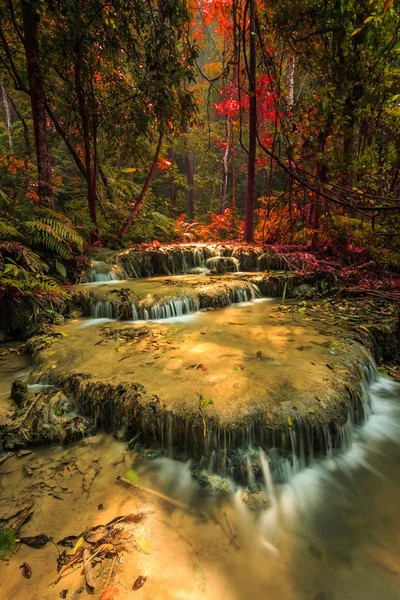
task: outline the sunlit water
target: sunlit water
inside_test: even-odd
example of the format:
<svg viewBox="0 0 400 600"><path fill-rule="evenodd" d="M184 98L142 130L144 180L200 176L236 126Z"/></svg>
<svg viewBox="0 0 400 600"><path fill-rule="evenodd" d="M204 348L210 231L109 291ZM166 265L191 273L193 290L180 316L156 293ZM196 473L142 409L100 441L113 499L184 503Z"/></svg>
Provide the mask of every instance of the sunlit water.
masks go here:
<svg viewBox="0 0 400 600"><path fill-rule="evenodd" d="M153 546L163 545L162 555L167 559L162 568L157 555L147 558L151 577L177 577L167 592L149 587L141 592L143 598L255 600L399 600L400 593L400 385L385 379L380 379L370 387L371 413L366 423L353 431L353 439L347 451L315 463L310 467L291 475L285 484L278 485L272 481L267 461L263 459L263 490L270 503L270 507L254 513L243 501L243 490L239 489L227 496L217 499L205 493L191 476L190 465L169 459L150 461L139 466L140 483L188 503L195 509L191 514L178 516L179 511L166 510L165 522L175 527L192 546L175 547L166 533L159 540L156 529ZM65 496L62 506L63 514L74 514L78 506L81 512L88 503L85 523L92 523L98 502L113 502L106 489L121 472L121 465L111 461L103 466L104 481L94 496L80 501L81 487L77 488L77 497ZM9 355L2 362L2 395L7 396L13 378L29 376L28 358ZM56 512L47 511L42 528L57 534L61 502ZM191 576L200 580L194 593L183 565L185 551L189 561L196 561ZM24 579L16 576L15 598L27 598ZM53 576L43 572L45 598L59 597L58 590L52 597L47 585ZM204 521L201 515L208 512L213 504L217 510L215 520ZM93 446L93 460L108 456L100 447ZM65 454L65 448L55 448L50 451L54 460ZM238 549L228 542L226 533L231 526ZM35 457L49 456L49 449L37 449ZM36 567L36 586L40 587L40 562ZM175 564L168 559L169 552L174 552L178 558ZM50 556L51 573L55 570L54 556ZM226 513L228 520L221 525L218 520ZM26 475L15 483L23 487ZM79 443L72 446L70 451L79 450ZM7 494L14 488L11 478ZM135 561L146 558L134 556Z"/></svg>
<svg viewBox="0 0 400 600"><path fill-rule="evenodd" d="M239 544L246 554L244 567L250 571L232 576L237 580L238 598L311 598L315 600L359 600L366 599L399 600L400 593L400 385L380 378L370 389L372 413L364 426L354 429L352 446L346 451L330 459L322 460L292 476L285 484L277 486L272 480L267 461L263 460L263 490L270 503L269 508L254 513L243 501L243 489L238 489L227 501L223 501L219 509L228 511ZM190 464L177 463L169 459L160 459L149 465L154 484L173 496L195 504L201 493L198 486L190 476Z"/></svg>

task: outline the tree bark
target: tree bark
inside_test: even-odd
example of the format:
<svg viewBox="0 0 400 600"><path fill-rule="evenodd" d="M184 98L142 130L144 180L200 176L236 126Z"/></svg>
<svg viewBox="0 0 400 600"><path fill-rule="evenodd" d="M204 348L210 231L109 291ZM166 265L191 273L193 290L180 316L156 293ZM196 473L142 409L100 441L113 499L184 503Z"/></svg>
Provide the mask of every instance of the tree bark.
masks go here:
<svg viewBox="0 0 400 600"><path fill-rule="evenodd" d="M188 137L189 129L186 122L183 127L183 131L185 135L185 145L186 149L185 160L185 166L188 185L188 207L187 214L189 219L192 220L194 219L195 209L195 191L194 178L193 159Z"/></svg>
<svg viewBox="0 0 400 600"><path fill-rule="evenodd" d="M21 0L22 15L23 19L24 40L29 88L30 93L36 152L38 175L38 189L39 201L41 205L54 209L54 199L47 124L45 102L45 94L40 62L38 39L38 28L39 16L37 11L38 5L37 0Z"/></svg>
<svg viewBox="0 0 400 600"><path fill-rule="evenodd" d="M133 219L133 218L138 211L144 201L145 195L150 184L154 174L157 167L159 155L163 139L163 134L160 132L158 144L154 156L153 161L140 195L133 207L129 217L126 223L118 235L118 239L122 239L128 230Z"/></svg>
<svg viewBox="0 0 400 600"><path fill-rule="evenodd" d="M12 106L15 113L20 120L23 127L25 144L26 150L26 155L24 159L25 177L24 185L25 193L27 194L29 190L29 161L31 158L31 145L29 135L29 130L26 122L24 118L11 96L7 92L8 99Z"/></svg>
<svg viewBox="0 0 400 600"><path fill-rule="evenodd" d="M168 158L171 163L171 174L169 178L169 195L171 207L174 212L176 211L176 202L177 196L175 183L174 172L173 168L175 163L175 153L173 147L168 148Z"/></svg>
<svg viewBox="0 0 400 600"><path fill-rule="evenodd" d="M11 115L9 101L8 96L2 80L0 83L1 85L4 108L6 117L8 137L9 143L10 152L13 153L12 128L11 130L11 126L12 124L11 121Z"/></svg>
<svg viewBox="0 0 400 600"><path fill-rule="evenodd" d="M254 241L254 213L255 191L255 176L256 154L257 128L257 109L256 86L256 40L255 11L254 0L250 0L250 31L249 29L250 38L249 43L250 57L248 78L249 80L249 145L248 158L247 181L245 215L244 236L244 241L250 243Z"/></svg>
<svg viewBox="0 0 400 600"><path fill-rule="evenodd" d="M229 116L227 114L225 123L226 127L226 146L225 151L223 157L223 173L222 182L221 207L222 211L225 210L227 203L228 174L228 166L229 154L231 139L231 124Z"/></svg>
<svg viewBox="0 0 400 600"><path fill-rule="evenodd" d="M75 90L77 95L80 117L82 126L85 155L85 162L87 186L87 196L90 218L94 227L94 233L93 240L98 239L98 230L96 204L96 174L95 169L92 164L92 153L90 140L89 115L86 109L86 105L83 91L81 78L82 74L82 65L83 59L79 41L77 41L76 58L74 70L75 78Z"/></svg>

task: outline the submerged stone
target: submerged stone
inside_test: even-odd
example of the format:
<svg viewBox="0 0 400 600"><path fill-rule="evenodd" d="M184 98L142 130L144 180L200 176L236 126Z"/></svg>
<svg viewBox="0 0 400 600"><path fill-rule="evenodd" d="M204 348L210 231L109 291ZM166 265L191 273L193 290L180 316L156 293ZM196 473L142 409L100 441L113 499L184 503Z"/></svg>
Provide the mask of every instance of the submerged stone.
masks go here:
<svg viewBox="0 0 400 600"><path fill-rule="evenodd" d="M14 380L11 387L10 399L17 404L18 407L20 407L27 401L28 395L28 387L26 382L21 380Z"/></svg>

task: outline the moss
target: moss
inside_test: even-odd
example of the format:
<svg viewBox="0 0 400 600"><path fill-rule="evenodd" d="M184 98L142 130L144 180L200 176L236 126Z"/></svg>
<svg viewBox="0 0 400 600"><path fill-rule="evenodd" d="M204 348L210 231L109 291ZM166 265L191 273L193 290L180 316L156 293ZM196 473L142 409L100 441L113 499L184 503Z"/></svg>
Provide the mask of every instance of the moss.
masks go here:
<svg viewBox="0 0 400 600"><path fill-rule="evenodd" d="M12 401L16 403L19 407L23 405L26 401L28 396L28 390L27 383L23 381L19 380L14 380L11 387L11 392L10 397Z"/></svg>

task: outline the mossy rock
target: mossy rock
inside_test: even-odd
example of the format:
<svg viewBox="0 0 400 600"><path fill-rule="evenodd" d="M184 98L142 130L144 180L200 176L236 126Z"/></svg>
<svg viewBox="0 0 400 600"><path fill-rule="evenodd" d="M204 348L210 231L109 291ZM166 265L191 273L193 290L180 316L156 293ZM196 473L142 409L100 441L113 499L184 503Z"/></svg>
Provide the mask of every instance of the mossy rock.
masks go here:
<svg viewBox="0 0 400 600"><path fill-rule="evenodd" d="M12 384L10 397L12 401L16 403L19 408L26 402L28 395L28 388L27 383L21 380L14 380Z"/></svg>

